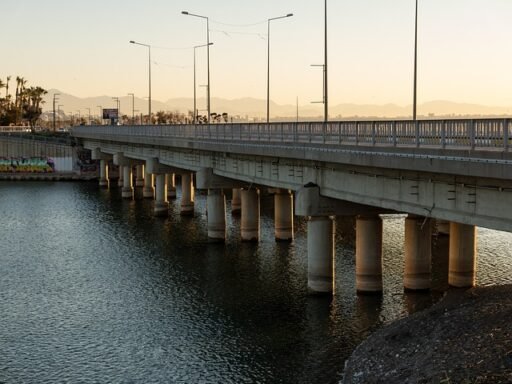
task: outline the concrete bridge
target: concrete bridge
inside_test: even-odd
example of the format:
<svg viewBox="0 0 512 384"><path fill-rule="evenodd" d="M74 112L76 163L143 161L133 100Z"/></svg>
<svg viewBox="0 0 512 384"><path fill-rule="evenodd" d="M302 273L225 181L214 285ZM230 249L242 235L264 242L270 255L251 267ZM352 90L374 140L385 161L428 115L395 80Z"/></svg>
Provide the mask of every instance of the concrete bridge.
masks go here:
<svg viewBox="0 0 512 384"><path fill-rule="evenodd" d="M293 240L293 215L308 216L308 288L314 292L331 292L333 288L334 216L356 216L356 283L358 292L380 292L382 288L382 226L381 213L408 213L405 223L405 259L404 288L414 290L429 289L431 284L431 232L435 223L440 232L450 233L449 283L460 288L474 284L476 264L476 226L512 231L512 155L509 151L512 137L512 119L475 119L470 120L380 121L360 121L253 124L233 124L150 126L83 126L74 128L72 132L101 164L100 186L109 186L108 167L112 163L121 167L122 197L133 198L132 171L136 170L136 184L144 187L144 196L155 199L155 215L166 215L168 211L167 195L175 196L174 175L181 175L181 214L193 214L194 174L197 188L208 190L208 236L213 240L224 241L226 231L226 199L223 190L232 189L232 213L241 212L241 236L243 240L257 241L259 237L259 189L268 187L275 196L275 234L277 240Z"/></svg>

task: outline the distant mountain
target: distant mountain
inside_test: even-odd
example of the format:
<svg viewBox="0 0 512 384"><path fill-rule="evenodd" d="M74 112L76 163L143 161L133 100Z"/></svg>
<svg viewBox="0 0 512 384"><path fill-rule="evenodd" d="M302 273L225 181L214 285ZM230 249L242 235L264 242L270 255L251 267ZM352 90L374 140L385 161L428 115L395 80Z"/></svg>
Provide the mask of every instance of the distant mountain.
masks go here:
<svg viewBox="0 0 512 384"><path fill-rule="evenodd" d="M476 117L512 115L512 106L507 107L491 106L438 100L423 103L418 106L418 116L423 117L437 117L472 116ZM335 105L330 105L329 111L331 119L352 118L410 118L412 113L412 107L393 104L376 105L370 104L357 104L346 103ZM59 108L67 114L78 114L79 109L82 116L87 116L89 107L92 116L98 115L101 108L116 108L116 101L110 96L104 96L81 98L54 89L50 89L45 97L44 111L49 111L53 110L53 95L58 93L56 107L63 105ZM251 119L256 118L263 119L266 115L266 100L253 98L225 99L213 97L211 101L211 112L221 113L227 113L231 116L238 116ZM152 99L152 112L167 111L187 113L193 109L193 98L174 98L163 102ZM271 116L284 120L295 119L297 115L297 105L283 105L277 104L271 101L270 106ZM299 119L322 119L323 113L322 105L314 104L298 105ZM132 97L127 95L119 97L122 114L131 115L132 111ZM147 114L148 100L135 97L134 102L136 115L142 113ZM197 98L196 104L201 114L205 114L206 104L206 98Z"/></svg>

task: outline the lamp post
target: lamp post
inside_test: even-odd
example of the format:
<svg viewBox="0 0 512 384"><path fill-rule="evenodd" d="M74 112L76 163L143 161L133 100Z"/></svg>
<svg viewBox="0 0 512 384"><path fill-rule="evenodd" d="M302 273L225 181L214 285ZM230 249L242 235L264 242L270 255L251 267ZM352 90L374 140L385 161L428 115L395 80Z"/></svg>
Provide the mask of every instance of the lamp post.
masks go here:
<svg viewBox="0 0 512 384"><path fill-rule="evenodd" d="M58 125L60 129L60 107L63 107L63 105L58 105L58 112L57 110L58 120L59 124Z"/></svg>
<svg viewBox="0 0 512 384"><path fill-rule="evenodd" d="M77 110L78 116L78 125L82 124L81 123L81 115L80 110Z"/></svg>
<svg viewBox="0 0 512 384"><path fill-rule="evenodd" d="M89 108L84 108L88 110L88 125L91 125L91 109Z"/></svg>
<svg viewBox="0 0 512 384"><path fill-rule="evenodd" d="M58 98L56 96L60 95L59 93L55 93L53 96L53 130L55 133L56 127L56 120L55 109L56 101L58 101Z"/></svg>
<svg viewBox="0 0 512 384"><path fill-rule="evenodd" d="M414 82L413 89L413 120L416 121L417 115L417 37L418 15L418 0L416 0L415 3L415 29L414 52L414 77L413 84Z"/></svg>
<svg viewBox="0 0 512 384"><path fill-rule="evenodd" d="M196 97L196 49L199 48L211 45L213 45L213 41L212 43L194 46L194 61L193 65L194 77L193 75L194 83L194 105L193 122L196 123L197 117Z"/></svg>
<svg viewBox="0 0 512 384"><path fill-rule="evenodd" d="M207 39L207 44L206 42L207 50L207 109L208 113L207 120L208 118L208 123L210 123L210 59L209 48L210 44L209 37L209 19L208 17L190 13L187 11L182 11L182 14L185 15L192 16L204 19L206 19Z"/></svg>
<svg viewBox="0 0 512 384"><path fill-rule="evenodd" d="M100 111L99 114L99 119L100 125L103 125L103 107L100 105L96 106L98 107Z"/></svg>
<svg viewBox="0 0 512 384"><path fill-rule="evenodd" d="M282 16L267 19L267 24L268 29L267 38L267 113L266 111L267 125L269 122L269 115L270 109L269 105L270 101L270 22L276 20L285 18L293 16L293 15L294 14L290 13L289 14Z"/></svg>
<svg viewBox="0 0 512 384"><path fill-rule="evenodd" d="M324 77L324 121L327 122L329 118L328 117L328 56L327 51L328 53L327 30L327 0L324 0L324 65L323 69Z"/></svg>
<svg viewBox="0 0 512 384"><path fill-rule="evenodd" d="M129 96L132 96L132 124L135 125L135 121L134 112L135 114L134 105L134 93L128 93Z"/></svg>
<svg viewBox="0 0 512 384"><path fill-rule="evenodd" d="M152 121L151 118L151 45L147 44L141 43L131 40L130 43L147 47L148 49L149 59L148 63L149 69L149 89L148 106L149 124L150 126Z"/></svg>

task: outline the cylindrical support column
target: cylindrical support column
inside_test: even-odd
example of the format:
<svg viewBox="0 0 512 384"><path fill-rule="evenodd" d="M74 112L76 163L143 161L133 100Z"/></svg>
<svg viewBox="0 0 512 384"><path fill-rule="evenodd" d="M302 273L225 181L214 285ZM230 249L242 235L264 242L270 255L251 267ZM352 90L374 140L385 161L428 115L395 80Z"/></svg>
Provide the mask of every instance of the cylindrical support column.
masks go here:
<svg viewBox="0 0 512 384"><path fill-rule="evenodd" d="M174 173L173 173L167 175L167 198L170 199L175 199L176 197L175 175Z"/></svg>
<svg viewBox="0 0 512 384"><path fill-rule="evenodd" d="M234 215L239 215L241 212L241 189L239 188L233 188L232 191L231 209L231 213Z"/></svg>
<svg viewBox="0 0 512 384"><path fill-rule="evenodd" d="M334 242L335 223L333 218L329 217L310 217L307 226L307 246L308 268L308 290L312 293L332 293L334 290L334 257L335 253Z"/></svg>
<svg viewBox="0 0 512 384"><path fill-rule="evenodd" d="M132 199L133 198L133 194L132 173L132 167L130 166L123 166L123 181L122 194L122 198L128 199Z"/></svg>
<svg viewBox="0 0 512 384"><path fill-rule="evenodd" d="M109 184L108 171L108 165L106 160L100 160L100 173L99 186L102 188L108 188Z"/></svg>
<svg viewBox="0 0 512 384"><path fill-rule="evenodd" d="M456 287L469 287L474 286L476 270L476 228L475 226L451 222L450 227L449 258L449 285Z"/></svg>
<svg viewBox="0 0 512 384"><path fill-rule="evenodd" d="M292 241L294 236L293 219L293 196L288 190L279 190L274 196L274 214L275 236L276 241Z"/></svg>
<svg viewBox="0 0 512 384"><path fill-rule="evenodd" d="M259 241L260 223L260 207L259 190L254 188L247 190L245 189L241 190L241 237L242 241Z"/></svg>
<svg viewBox="0 0 512 384"><path fill-rule="evenodd" d="M153 199L154 197L154 193L155 193L153 185L153 178L154 178L153 174L146 172L145 173L144 181L143 196L145 198L149 198Z"/></svg>
<svg viewBox="0 0 512 384"><path fill-rule="evenodd" d="M124 166L119 165L118 168L118 179L117 183L118 187L123 187L124 183Z"/></svg>
<svg viewBox="0 0 512 384"><path fill-rule="evenodd" d="M213 241L223 242L226 238L226 200L222 189L208 190L207 203L207 218L208 238Z"/></svg>
<svg viewBox="0 0 512 384"><path fill-rule="evenodd" d="M186 173L181 175L181 196L180 215L194 215L194 190L192 174L190 173Z"/></svg>
<svg viewBox="0 0 512 384"><path fill-rule="evenodd" d="M167 187L166 178L167 178L165 174L159 174L155 176L156 180L155 196L154 211L154 215L162 217L168 215L168 209L169 207L167 199Z"/></svg>
<svg viewBox="0 0 512 384"><path fill-rule="evenodd" d="M136 179L135 186L138 187L143 187L144 185L144 165L137 165L136 168Z"/></svg>
<svg viewBox="0 0 512 384"><path fill-rule="evenodd" d="M356 290L360 293L381 293L383 288L382 275L382 236L383 228L382 219L377 216L360 216L356 218Z"/></svg>
<svg viewBox="0 0 512 384"><path fill-rule="evenodd" d="M431 288L431 236L432 232L431 227L431 220L424 217L409 215L405 220L405 257L404 288L407 290L426 290Z"/></svg>

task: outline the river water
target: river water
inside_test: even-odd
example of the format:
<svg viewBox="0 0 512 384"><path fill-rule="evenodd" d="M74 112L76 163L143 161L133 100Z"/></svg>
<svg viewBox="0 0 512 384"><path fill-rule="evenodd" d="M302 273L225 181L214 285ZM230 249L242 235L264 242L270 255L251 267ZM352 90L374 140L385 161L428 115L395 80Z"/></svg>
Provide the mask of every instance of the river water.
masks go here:
<svg viewBox="0 0 512 384"><path fill-rule="evenodd" d="M403 253L403 216L389 216L384 219L384 294L380 297L355 295L354 231L352 222L338 222L336 254L336 291L333 297L311 297L306 292L307 266L305 221L297 219L295 241L291 244L276 243L273 238L272 201L268 196L262 199L261 241L258 245L239 241L239 220L228 213L228 238L226 244L209 244L206 235L205 196L196 195L196 214L194 218L179 217L177 201L171 203L172 214L168 219L153 218L151 200L122 201L119 189L100 190L95 183L0 182L0 383L335 383L340 380L345 360L356 346L373 330L407 314L429 306L441 296L446 268L445 258L434 255L435 289L431 294L404 293L402 285ZM512 234L478 229L478 285L512 283Z"/></svg>

